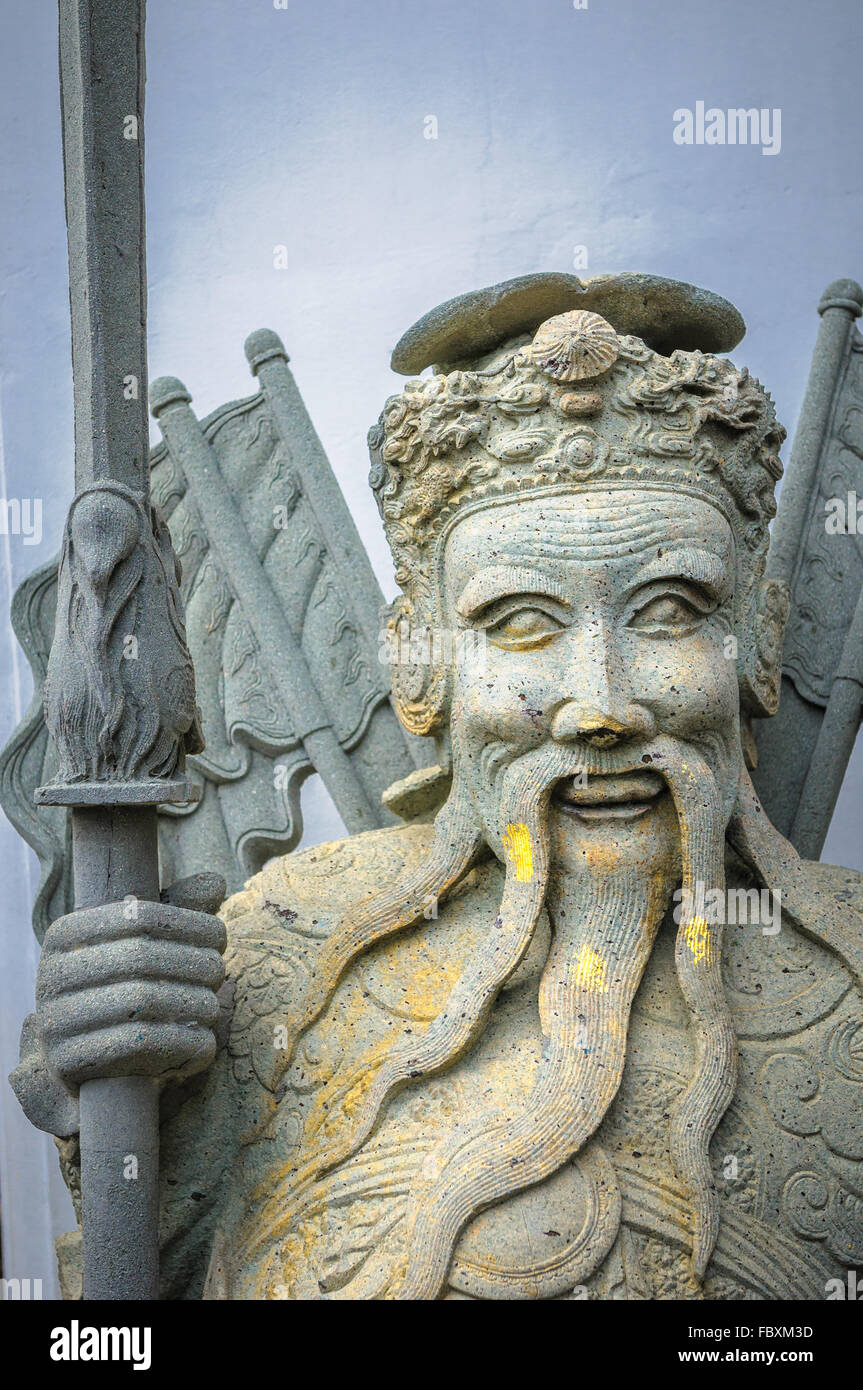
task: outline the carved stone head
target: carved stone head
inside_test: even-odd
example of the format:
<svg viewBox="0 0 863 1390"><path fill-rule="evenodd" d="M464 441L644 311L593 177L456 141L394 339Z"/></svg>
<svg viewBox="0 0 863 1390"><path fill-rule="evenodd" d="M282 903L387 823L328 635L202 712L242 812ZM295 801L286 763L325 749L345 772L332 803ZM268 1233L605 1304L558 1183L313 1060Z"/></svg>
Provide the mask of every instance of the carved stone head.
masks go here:
<svg viewBox="0 0 863 1390"><path fill-rule="evenodd" d="M465 534L484 532L493 551L492 531L503 531L529 504L539 517L575 508L597 533L612 527L633 506L655 506L672 515L685 507L707 527L720 526L729 534L730 595L726 608L744 718L773 714L779 695L779 655L788 599L781 587L764 579L769 523L775 512L773 489L782 472L777 452L784 437L768 394L749 373L710 353L674 349L666 356L587 309L575 309L547 318L534 332L509 339L479 358L407 383L402 393L389 399L370 437L371 475L403 594L389 615L393 629L448 631L454 618L446 603L446 553L465 551ZM429 664L393 663L394 690L401 718L414 733L432 733L448 720L452 695L452 665L433 658L443 644L431 642ZM626 553L626 536L618 535L619 553Z"/></svg>

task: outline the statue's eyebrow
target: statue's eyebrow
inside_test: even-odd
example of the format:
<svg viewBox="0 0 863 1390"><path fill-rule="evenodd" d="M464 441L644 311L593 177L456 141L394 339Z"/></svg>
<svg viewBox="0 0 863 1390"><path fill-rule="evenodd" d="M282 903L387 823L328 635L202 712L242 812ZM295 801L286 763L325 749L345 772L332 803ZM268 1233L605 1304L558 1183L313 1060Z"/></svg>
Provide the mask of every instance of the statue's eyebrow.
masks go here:
<svg viewBox="0 0 863 1390"><path fill-rule="evenodd" d="M569 606L560 585L546 574L538 570L522 567L502 565L489 567L474 576L463 589L456 605L457 611L462 618L468 619L490 603L503 597L527 594L542 595L553 599L565 606Z"/></svg>
<svg viewBox="0 0 863 1390"><path fill-rule="evenodd" d="M683 579L702 586L716 599L724 597L730 587L731 577L728 564L713 551L689 545L671 545L638 571L637 583L639 587L655 579Z"/></svg>

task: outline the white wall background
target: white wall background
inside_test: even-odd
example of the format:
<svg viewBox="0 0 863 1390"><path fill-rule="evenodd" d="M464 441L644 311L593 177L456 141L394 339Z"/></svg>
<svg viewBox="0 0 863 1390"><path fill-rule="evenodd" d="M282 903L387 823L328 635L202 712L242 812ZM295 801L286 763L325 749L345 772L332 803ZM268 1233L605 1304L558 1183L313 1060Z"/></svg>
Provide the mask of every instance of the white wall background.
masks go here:
<svg viewBox="0 0 863 1390"><path fill-rule="evenodd" d="M392 345L417 315L454 294L537 269L572 270L574 246L587 247L590 274L632 268L692 280L732 298L750 328L735 356L768 384L790 431L796 422L817 326L815 307L825 285L838 276L863 277L859 80L863 50L863 10L857 0L589 0L585 10L563 0L290 0L283 10L269 0L150 0L148 24L147 164L151 375L178 374L191 389L198 415L253 389L241 348L246 333L262 325L277 329L386 593L393 593L390 564L366 479L365 431L398 381L387 369ZM42 497L45 535L39 547L0 536L0 622L17 582L56 549L72 487L72 412L54 0L4 0L0 49L0 423L2 496ZM31 1006L35 956L27 918L34 879L29 857L6 822L0 826L0 1152L6 1273L50 1280L50 1230L71 1227L70 1212L55 1183L52 1147L24 1122L6 1082L21 1019ZM782 108L782 150L775 158L748 147L680 147L672 141L672 112L702 100L709 106ZM858 746L823 857L863 868L863 754ZM30 689L7 624L0 631L0 740L12 731ZM319 792L309 809L308 839L328 838L337 822ZM274 270L273 250L288 247L288 270ZM423 138L429 115L437 117L438 139Z"/></svg>

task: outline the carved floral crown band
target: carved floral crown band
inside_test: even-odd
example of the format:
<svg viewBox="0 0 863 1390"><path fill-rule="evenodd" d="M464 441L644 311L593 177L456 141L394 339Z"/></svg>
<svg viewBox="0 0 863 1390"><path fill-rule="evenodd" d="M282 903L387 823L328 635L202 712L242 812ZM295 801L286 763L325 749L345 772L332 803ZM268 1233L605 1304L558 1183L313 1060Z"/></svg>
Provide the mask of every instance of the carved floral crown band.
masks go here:
<svg viewBox="0 0 863 1390"><path fill-rule="evenodd" d="M618 334L601 315L578 308L546 319L532 336L514 338L467 368L409 381L402 393L390 398L369 437L372 466L370 477L396 564L397 583L420 605L427 596L435 542L461 505L555 485L676 485L703 496L729 515L740 543L750 555L749 566L760 575L775 505L772 491L782 471L777 452L786 434L777 422L770 396L754 378L728 361L697 350L660 355L635 336Z"/></svg>

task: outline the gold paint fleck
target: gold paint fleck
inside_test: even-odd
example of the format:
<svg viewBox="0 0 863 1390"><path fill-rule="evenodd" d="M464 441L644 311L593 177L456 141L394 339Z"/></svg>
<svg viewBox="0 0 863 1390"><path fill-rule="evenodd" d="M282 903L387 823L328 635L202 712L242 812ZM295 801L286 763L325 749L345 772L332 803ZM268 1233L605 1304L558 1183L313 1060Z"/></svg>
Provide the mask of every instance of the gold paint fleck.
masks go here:
<svg viewBox="0 0 863 1390"><path fill-rule="evenodd" d="M712 946L709 926L704 918L696 916L687 923L684 932L684 939L692 954L696 964L703 961L707 964L711 964L712 956Z"/></svg>
<svg viewBox="0 0 863 1390"><path fill-rule="evenodd" d="M531 882L534 874L533 857L529 828L524 824L509 824L503 836L503 845L518 882Z"/></svg>
<svg viewBox="0 0 863 1390"><path fill-rule="evenodd" d="M576 986L588 992L595 993L608 993L607 972L606 960L586 943L581 946L576 962L575 981Z"/></svg>

